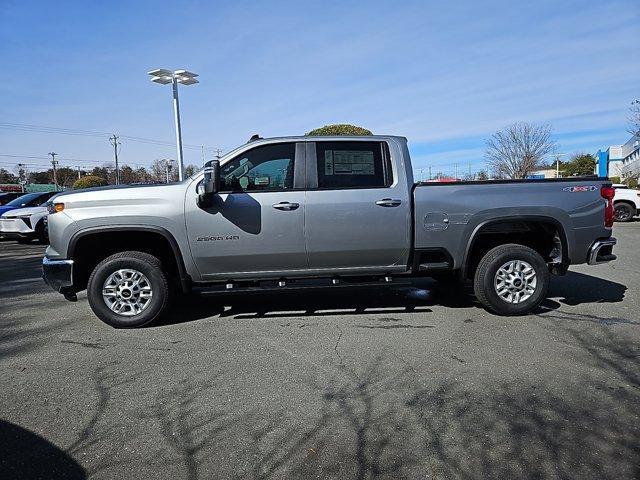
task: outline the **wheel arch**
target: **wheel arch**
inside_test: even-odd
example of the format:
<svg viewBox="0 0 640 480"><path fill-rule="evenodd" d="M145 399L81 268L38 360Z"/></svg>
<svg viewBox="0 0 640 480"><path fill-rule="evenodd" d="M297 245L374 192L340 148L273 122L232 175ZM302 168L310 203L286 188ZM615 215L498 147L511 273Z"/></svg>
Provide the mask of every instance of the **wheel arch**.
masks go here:
<svg viewBox="0 0 640 480"><path fill-rule="evenodd" d="M545 224L553 226L560 240L561 252L561 257L559 273L565 273L571 262L569 242L565 228L559 220L551 216L543 215L510 215L486 220L480 223L474 228L465 248L461 274L463 279L474 273L473 256L474 250L477 246L484 229L502 224L511 224L519 222L542 225ZM514 243L512 240L504 243Z"/></svg>
<svg viewBox="0 0 640 480"><path fill-rule="evenodd" d="M97 263L111 254L123 250L138 250L149 253L156 253L160 251L165 254L165 260L170 260L172 268L175 268L179 280L181 291L188 292L191 286L191 279L186 269L183 257L177 242L173 235L166 228L155 226L145 226L116 225L112 226L104 226L88 227L77 232L71 237L67 252L67 257L76 261L74 268L82 268L82 261L78 262L78 255L82 252L83 246L87 240L97 241L97 237L100 236L100 244L116 238L122 240L125 234L133 234L135 239L132 245L120 250L114 250L113 245L108 245L93 261L88 264ZM152 240L162 239L163 244L159 243L145 245L142 241L146 239ZM84 275L78 276L79 280L88 279L89 272ZM81 281L80 287L85 288Z"/></svg>
<svg viewBox="0 0 640 480"><path fill-rule="evenodd" d="M626 199L619 199L615 200L614 198L614 205L616 204L623 203L627 204L632 207L632 208L637 209L636 205L633 200L624 198Z"/></svg>

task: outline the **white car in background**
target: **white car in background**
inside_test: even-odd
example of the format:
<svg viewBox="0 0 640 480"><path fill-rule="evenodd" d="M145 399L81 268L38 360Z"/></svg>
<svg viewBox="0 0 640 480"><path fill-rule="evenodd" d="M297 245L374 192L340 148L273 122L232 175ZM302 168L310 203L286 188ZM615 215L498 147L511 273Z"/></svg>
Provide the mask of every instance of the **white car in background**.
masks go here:
<svg viewBox="0 0 640 480"><path fill-rule="evenodd" d="M640 214L640 191L638 190L628 188L625 184L614 184L613 186L615 190L614 202L615 214L615 221L623 222L627 222L632 220L634 216Z"/></svg>
<svg viewBox="0 0 640 480"><path fill-rule="evenodd" d="M16 239L20 243L28 243L35 239L44 243L48 241L46 225L46 219L48 212L46 205L41 205L36 207L22 208L11 210L0 216L0 236Z"/></svg>

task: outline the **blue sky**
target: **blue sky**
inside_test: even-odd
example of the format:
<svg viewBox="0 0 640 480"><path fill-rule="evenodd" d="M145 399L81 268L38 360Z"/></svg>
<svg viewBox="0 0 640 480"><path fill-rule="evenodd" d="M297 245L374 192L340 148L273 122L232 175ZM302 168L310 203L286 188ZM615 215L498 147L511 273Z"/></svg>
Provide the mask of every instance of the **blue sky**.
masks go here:
<svg viewBox="0 0 640 480"><path fill-rule="evenodd" d="M62 164L87 167L112 160L112 151L105 135L75 135L26 131L5 124L26 124L157 139L169 143L174 141L170 88L150 83L145 72L157 67L184 68L200 73L201 84L180 90L184 140L187 145L206 145L209 158L213 148L230 149L246 141L253 132L266 136L300 134L327 123L355 123L378 133L408 136L416 170L431 165L434 171L451 172L456 162L462 171L482 168L485 139L493 132L517 120L552 124L559 152L591 151L627 140L626 111L632 99L640 97L640 5L639 1L422 2L198 2L44 2L0 0L0 58L5 68L0 109L0 154L45 158L48 151L57 151ZM124 163L147 166L153 159L176 157L173 147L123 140L121 158ZM185 149L188 163L200 163L199 147ZM20 157L0 156L0 167L12 168ZM46 160L20 158L36 167Z"/></svg>

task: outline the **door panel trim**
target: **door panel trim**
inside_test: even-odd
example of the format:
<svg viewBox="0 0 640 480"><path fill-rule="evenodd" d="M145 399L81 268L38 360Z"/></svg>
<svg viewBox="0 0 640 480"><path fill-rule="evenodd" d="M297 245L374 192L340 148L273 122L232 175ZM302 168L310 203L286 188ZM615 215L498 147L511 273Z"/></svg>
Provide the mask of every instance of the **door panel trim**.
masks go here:
<svg viewBox="0 0 640 480"><path fill-rule="evenodd" d="M305 142L297 142L295 145L294 168L294 175L293 190L302 190L306 189L306 151Z"/></svg>
<svg viewBox="0 0 640 480"><path fill-rule="evenodd" d="M316 146L316 142L306 142L306 163L305 167L306 177L306 188L309 190L314 190L318 188L317 167Z"/></svg>

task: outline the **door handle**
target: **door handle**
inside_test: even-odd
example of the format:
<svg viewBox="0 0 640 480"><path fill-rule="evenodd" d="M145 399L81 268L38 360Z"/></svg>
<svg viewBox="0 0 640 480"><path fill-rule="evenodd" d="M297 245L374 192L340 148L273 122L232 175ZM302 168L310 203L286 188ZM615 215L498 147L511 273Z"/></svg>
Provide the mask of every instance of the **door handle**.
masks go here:
<svg viewBox="0 0 640 480"><path fill-rule="evenodd" d="M273 204L272 207L279 210L288 211L297 209L299 207L299 203L285 202L281 202L279 203Z"/></svg>
<svg viewBox="0 0 640 480"><path fill-rule="evenodd" d="M387 198L385 199L379 200L375 202L377 206L390 207L396 207L401 205L402 201L397 199L391 199Z"/></svg>

